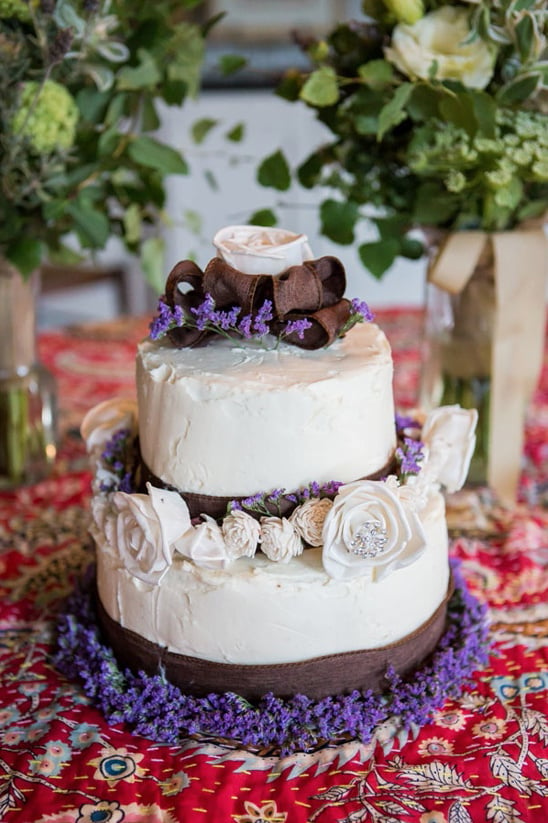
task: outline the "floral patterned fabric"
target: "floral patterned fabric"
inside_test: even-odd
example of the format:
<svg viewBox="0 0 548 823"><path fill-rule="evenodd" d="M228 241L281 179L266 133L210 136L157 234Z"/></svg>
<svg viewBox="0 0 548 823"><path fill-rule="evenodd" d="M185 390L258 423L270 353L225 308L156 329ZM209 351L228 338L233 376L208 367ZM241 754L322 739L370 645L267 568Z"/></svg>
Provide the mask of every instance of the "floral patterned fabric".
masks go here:
<svg viewBox="0 0 548 823"><path fill-rule="evenodd" d="M59 675L52 663L56 617L73 584L93 559L93 547L87 531L90 475L78 429L83 413L94 404L113 395L134 395L134 345L146 332L146 321L127 321L42 335L41 356L58 378L61 407L62 444L53 476L35 486L0 495L0 819L9 823L164 823L208 821L235 823L478 823L543 823L548 819L548 491L548 373L546 367L529 413L520 502L513 512L498 506L486 490L462 493L449 500L453 555L459 558L470 589L489 606L493 646L488 666L479 672L460 699L446 703L426 727L396 734L388 721L379 732L377 746L351 743L279 759L235 749L219 740L190 740L181 747L154 744L118 726L109 727L76 684ZM395 310L376 314L393 345L396 364L396 400L402 409L415 404L421 313Z"/></svg>

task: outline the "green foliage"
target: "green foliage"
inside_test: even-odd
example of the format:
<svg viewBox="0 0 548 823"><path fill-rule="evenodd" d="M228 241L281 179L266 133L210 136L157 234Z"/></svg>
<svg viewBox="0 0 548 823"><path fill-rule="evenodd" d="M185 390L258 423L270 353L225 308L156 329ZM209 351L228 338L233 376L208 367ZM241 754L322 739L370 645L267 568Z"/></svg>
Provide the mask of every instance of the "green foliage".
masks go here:
<svg viewBox="0 0 548 823"><path fill-rule="evenodd" d="M66 260L75 256L64 243L69 234L77 239L83 255L102 249L112 236L119 237L130 252L141 255L144 273L160 289L163 272L161 241L149 235L162 218L165 177L171 174L188 174L187 162L179 151L161 142L154 133L160 125L159 104L180 106L198 91L207 26L197 26L187 13L202 0L157 0L152 4L119 0L88 2L81 0L32 0L0 0L0 255L6 256L26 275L44 259ZM199 143L215 123L206 121L195 127L194 137Z"/></svg>
<svg viewBox="0 0 548 823"><path fill-rule="evenodd" d="M257 176L258 181L262 186L271 187L280 191L285 191L290 187L291 181L289 166L285 157L281 151L278 150L263 160L258 169Z"/></svg>
<svg viewBox="0 0 548 823"><path fill-rule="evenodd" d="M290 174L303 186L327 191L318 207L322 233L338 244L351 244L361 221L376 225L378 238L358 246L360 260L375 277L381 277L397 257L419 258L423 247L409 232L416 227L434 227L449 231L472 228L493 231L509 229L526 219L542 217L548 209L548 15L545 0L482 0L475 2L430 0L362 0L363 19L338 23L325 38L305 45L311 64L309 71L288 70L276 92L290 102L305 103L331 132L333 138L312 151ZM444 51L429 58L421 33L424 16L433 28L443 32ZM273 173L268 181L260 174L258 180L272 186ZM399 24L405 20L417 20L411 27ZM462 48L470 50L461 61Z"/></svg>

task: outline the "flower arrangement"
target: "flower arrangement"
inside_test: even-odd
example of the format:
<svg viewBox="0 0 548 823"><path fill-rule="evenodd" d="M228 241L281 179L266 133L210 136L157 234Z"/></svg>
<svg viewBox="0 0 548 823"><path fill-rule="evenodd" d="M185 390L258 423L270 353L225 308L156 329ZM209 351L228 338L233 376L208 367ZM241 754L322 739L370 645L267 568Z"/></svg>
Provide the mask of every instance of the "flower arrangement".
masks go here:
<svg viewBox="0 0 548 823"><path fill-rule="evenodd" d="M544 214L548 208L547 48L548 14L544 0L462 0L448 3L437 0L363 0L364 19L340 23L323 39L300 41L312 64L311 71L288 70L277 91L281 97L310 106L334 138L312 152L296 170L296 177L304 187L327 187L328 194L319 207L322 233L339 244L353 244L358 226L364 221L375 223L379 238L358 245L361 262L376 277L381 277L398 256L416 259L423 255L423 243L409 231L417 227L436 227L450 232L465 229L501 231ZM289 164L281 151L264 160L258 170L258 182L282 190L290 186Z"/></svg>
<svg viewBox="0 0 548 823"><path fill-rule="evenodd" d="M163 276L161 241L145 231L162 218L165 176L187 173L187 163L179 151L163 143L154 133L160 125L160 105L182 105L186 97L197 92L207 30L192 22L188 13L201 0L162 0L151 5L115 0L0 0L0 253L25 276L46 259L62 263L75 262L74 244L69 248L64 240L70 235L84 253L102 249L111 237L119 237L130 253L140 253L144 272L154 284Z"/></svg>
<svg viewBox="0 0 548 823"><path fill-rule="evenodd" d="M268 337L272 332L270 323L274 320L272 301L266 299L255 313L243 314L241 307L236 305L229 310L218 310L211 295L206 292L205 299L196 307L191 307L188 312L178 305L172 308L161 298L158 303L157 314L150 324L150 339L155 340L163 338L170 330L178 328L188 328L212 332L228 339L241 339L247 343L256 342L265 348L269 348ZM348 318L338 335L342 336L358 323L373 321L373 314L365 302L356 298L350 302L350 310ZM294 335L301 341L306 331L312 326L311 321L304 317L296 319L287 320L273 342L271 347L277 347L284 339Z"/></svg>

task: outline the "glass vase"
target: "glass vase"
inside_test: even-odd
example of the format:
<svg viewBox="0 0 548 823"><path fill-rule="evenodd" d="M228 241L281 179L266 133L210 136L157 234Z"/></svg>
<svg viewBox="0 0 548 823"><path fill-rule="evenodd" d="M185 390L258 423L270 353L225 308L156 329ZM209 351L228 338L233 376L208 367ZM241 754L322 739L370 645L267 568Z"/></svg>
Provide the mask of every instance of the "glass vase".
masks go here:
<svg viewBox="0 0 548 823"><path fill-rule="evenodd" d="M35 313L40 280L38 271L26 279L9 263L0 256L0 490L8 490L39 481L48 475L53 465L56 454L56 389L53 376L37 359Z"/></svg>
<svg viewBox="0 0 548 823"><path fill-rule="evenodd" d="M462 408L475 408L478 413L475 451L470 464L468 483L474 485L486 485L488 480L488 463L492 352L496 304L494 261L491 247L487 246L467 283L459 293L450 293L428 281L426 288L425 314L420 391L420 404L426 411L441 405L459 404Z"/></svg>

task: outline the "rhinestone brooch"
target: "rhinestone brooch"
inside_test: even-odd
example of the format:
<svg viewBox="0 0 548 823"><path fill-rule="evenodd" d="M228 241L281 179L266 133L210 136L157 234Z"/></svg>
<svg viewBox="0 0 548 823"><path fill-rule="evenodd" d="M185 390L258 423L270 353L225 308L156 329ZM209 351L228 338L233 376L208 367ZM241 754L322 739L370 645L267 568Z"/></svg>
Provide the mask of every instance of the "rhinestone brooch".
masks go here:
<svg viewBox="0 0 548 823"><path fill-rule="evenodd" d="M352 554L365 559L370 559L376 557L384 551L387 541L387 533L379 521L375 520L364 521L354 533L348 549Z"/></svg>

